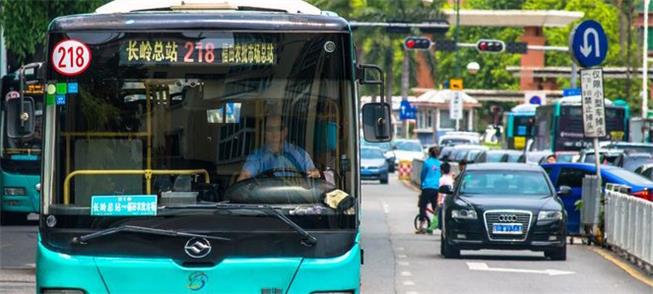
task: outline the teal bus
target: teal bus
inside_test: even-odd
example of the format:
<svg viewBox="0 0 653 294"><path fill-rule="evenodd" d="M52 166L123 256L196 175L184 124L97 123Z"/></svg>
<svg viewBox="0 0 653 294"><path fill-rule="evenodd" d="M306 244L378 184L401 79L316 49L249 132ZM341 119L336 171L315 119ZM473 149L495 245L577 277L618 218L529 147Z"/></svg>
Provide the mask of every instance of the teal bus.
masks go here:
<svg viewBox="0 0 653 294"><path fill-rule="evenodd" d="M502 135L502 147L505 149L510 149L521 150L525 148L527 140L531 137L531 130L535 116L535 112L538 105L532 104L521 104L512 108L510 112L504 113L503 121L504 131Z"/></svg>
<svg viewBox="0 0 653 294"><path fill-rule="evenodd" d="M390 108L385 102L360 105L357 95L360 84L383 88L383 74L377 66L357 64L351 29L346 20L301 1L152 1L117 0L100 7L94 13L59 17L50 23L47 35L45 130L41 210L36 262L36 293L360 293L360 269L363 259L360 236L359 114L367 141L390 141Z"/></svg>
<svg viewBox="0 0 653 294"><path fill-rule="evenodd" d="M586 148L591 148L593 139L584 137L584 131L582 111L582 106L580 100L580 96L572 96L563 98L550 105L539 106L536 111L534 126L534 136L533 149L555 152L562 151L579 151ZM598 139L601 141L612 141L616 142L621 141L628 142L629 138L629 131L630 111L627 103L615 102L605 99L605 116L606 136Z"/></svg>
<svg viewBox="0 0 653 294"><path fill-rule="evenodd" d="M36 77L42 63L35 63L21 67L18 71L5 75L2 79L0 95L3 99L0 103L0 165L2 169L0 173L0 183L2 183L2 192L0 204L1 224L24 220L29 213L38 213L40 204L39 191L41 158L43 99L43 82Z"/></svg>

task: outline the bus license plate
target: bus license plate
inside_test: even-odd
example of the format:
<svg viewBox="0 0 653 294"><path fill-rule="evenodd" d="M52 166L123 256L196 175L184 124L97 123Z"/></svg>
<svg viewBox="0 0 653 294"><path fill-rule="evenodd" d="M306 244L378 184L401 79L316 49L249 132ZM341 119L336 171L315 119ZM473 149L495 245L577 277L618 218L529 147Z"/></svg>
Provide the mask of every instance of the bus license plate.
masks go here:
<svg viewBox="0 0 653 294"><path fill-rule="evenodd" d="M522 234L522 224L518 224L511 223L507 224L493 224L492 229L492 233L495 234Z"/></svg>

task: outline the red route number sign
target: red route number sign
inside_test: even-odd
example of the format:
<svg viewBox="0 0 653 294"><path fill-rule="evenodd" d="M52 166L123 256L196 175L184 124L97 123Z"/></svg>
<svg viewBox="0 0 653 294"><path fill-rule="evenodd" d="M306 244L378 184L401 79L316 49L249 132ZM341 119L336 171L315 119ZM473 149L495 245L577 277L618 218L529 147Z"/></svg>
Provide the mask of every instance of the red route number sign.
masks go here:
<svg viewBox="0 0 653 294"><path fill-rule="evenodd" d="M84 72L89 67L91 60L91 53L88 47L84 44L75 40L65 40L56 44L52 50L51 61L53 68L60 74L66 76L76 76Z"/></svg>

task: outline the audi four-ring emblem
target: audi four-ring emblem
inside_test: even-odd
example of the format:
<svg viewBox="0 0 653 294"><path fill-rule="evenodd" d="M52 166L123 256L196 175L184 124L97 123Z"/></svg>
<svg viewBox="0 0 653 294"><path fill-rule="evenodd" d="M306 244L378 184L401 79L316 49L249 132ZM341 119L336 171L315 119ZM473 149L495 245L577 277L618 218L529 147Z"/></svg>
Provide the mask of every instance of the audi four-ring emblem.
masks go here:
<svg viewBox="0 0 653 294"><path fill-rule="evenodd" d="M501 222L517 222L517 216L513 214L501 214L498 219Z"/></svg>

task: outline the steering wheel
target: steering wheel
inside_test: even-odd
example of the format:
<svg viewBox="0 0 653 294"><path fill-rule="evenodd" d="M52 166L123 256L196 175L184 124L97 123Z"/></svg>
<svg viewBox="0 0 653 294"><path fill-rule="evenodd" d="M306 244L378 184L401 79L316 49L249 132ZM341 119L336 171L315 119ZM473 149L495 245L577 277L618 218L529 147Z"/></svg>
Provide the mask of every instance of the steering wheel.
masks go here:
<svg viewBox="0 0 653 294"><path fill-rule="evenodd" d="M271 168L273 169L268 169L263 171L254 177L257 178L267 177L269 178L274 177L276 173L291 173L299 175L299 176L307 178L309 176L306 172L293 169L283 168Z"/></svg>

